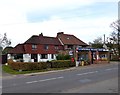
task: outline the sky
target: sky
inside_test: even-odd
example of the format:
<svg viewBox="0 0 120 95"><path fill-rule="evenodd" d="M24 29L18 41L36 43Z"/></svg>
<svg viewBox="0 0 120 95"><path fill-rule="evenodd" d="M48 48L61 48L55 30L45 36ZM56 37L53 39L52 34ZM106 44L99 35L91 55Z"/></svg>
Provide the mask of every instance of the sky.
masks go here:
<svg viewBox="0 0 120 95"><path fill-rule="evenodd" d="M33 35L38 35L42 33L45 36L57 37L56 36L58 32L63 32L66 34L72 34L74 35L83 41L87 43L91 42L98 37L102 37L105 33L106 37L110 35L110 34L113 30L110 26L110 24L118 19L118 1L120 0L0 0L0 34L2 35L7 32L7 37L11 40L12 44L10 45L14 47L14 46L20 43L23 43Z"/></svg>

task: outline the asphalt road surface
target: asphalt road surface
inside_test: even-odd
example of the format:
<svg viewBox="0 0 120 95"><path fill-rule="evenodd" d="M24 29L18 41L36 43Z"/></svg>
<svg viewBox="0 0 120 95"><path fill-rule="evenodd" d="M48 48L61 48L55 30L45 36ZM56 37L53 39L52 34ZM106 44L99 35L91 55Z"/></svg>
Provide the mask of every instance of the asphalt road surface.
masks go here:
<svg viewBox="0 0 120 95"><path fill-rule="evenodd" d="M110 63L110 64L97 65L84 67L77 67L76 69L65 71L58 72L45 74L35 75L23 76L25 75L18 76L11 78L3 79L2 82L2 93L118 93L118 64L114 64Z"/></svg>

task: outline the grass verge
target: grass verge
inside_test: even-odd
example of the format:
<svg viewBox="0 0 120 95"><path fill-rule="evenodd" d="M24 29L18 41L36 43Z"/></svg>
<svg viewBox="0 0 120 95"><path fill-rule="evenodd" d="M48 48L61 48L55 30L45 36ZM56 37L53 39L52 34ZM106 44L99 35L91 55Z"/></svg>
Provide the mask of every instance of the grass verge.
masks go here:
<svg viewBox="0 0 120 95"><path fill-rule="evenodd" d="M17 74L25 74L32 73L43 72L55 70L60 70L67 69L69 68L49 68L41 70L37 70L27 71L20 71L22 72L15 70L11 69L9 65L5 66L7 65L3 65L2 68L3 71L7 73L16 75Z"/></svg>

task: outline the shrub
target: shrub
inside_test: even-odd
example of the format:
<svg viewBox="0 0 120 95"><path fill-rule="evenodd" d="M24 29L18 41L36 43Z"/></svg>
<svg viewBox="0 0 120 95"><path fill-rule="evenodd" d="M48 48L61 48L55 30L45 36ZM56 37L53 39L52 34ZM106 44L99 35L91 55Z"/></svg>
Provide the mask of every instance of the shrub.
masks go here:
<svg viewBox="0 0 120 95"><path fill-rule="evenodd" d="M64 68L71 67L75 66L75 62L73 62L70 60L58 60L43 62L14 62L11 60L8 61L10 67L14 70L18 70L19 72L19 70L26 71L36 70L40 70L48 68Z"/></svg>
<svg viewBox="0 0 120 95"><path fill-rule="evenodd" d="M55 61L51 61L52 67L53 68L58 68L71 67L75 66L75 62L71 62L71 60L57 60Z"/></svg>
<svg viewBox="0 0 120 95"><path fill-rule="evenodd" d="M8 59L7 62L9 64L13 63L13 60L12 59Z"/></svg>
<svg viewBox="0 0 120 95"><path fill-rule="evenodd" d="M47 67L47 63L45 62L13 62L9 64L12 69L17 70L29 71L33 70L37 70L46 69Z"/></svg>
<svg viewBox="0 0 120 95"><path fill-rule="evenodd" d="M71 56L69 55L57 54L59 55L55 58L58 60L70 60L71 58Z"/></svg>

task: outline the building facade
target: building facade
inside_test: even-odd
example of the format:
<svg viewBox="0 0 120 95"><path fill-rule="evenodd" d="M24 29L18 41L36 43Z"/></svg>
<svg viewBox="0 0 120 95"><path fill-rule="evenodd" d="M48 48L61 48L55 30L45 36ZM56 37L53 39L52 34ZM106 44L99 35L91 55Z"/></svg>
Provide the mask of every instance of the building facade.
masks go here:
<svg viewBox="0 0 120 95"><path fill-rule="evenodd" d="M34 35L31 37L26 41L22 44L19 44L15 46L12 50L8 52L8 59L13 59L15 61L30 62L34 62L47 61L56 60L56 56L60 53L68 54L72 56L73 55L74 55L75 48L79 46L81 47L85 47L88 46L88 45L73 35L65 34L63 32L59 32L56 37L51 37L43 36L42 32L40 35Z"/></svg>
<svg viewBox="0 0 120 95"><path fill-rule="evenodd" d="M25 43L21 44L19 44L12 49L12 50L8 52L8 59L13 59L15 61L32 62L48 61L54 60L56 59L56 55L57 55L59 50L63 50L63 47L60 42L56 37L51 37L43 36L43 34L39 34L41 35L36 36L38 35L35 35L29 38Z"/></svg>

